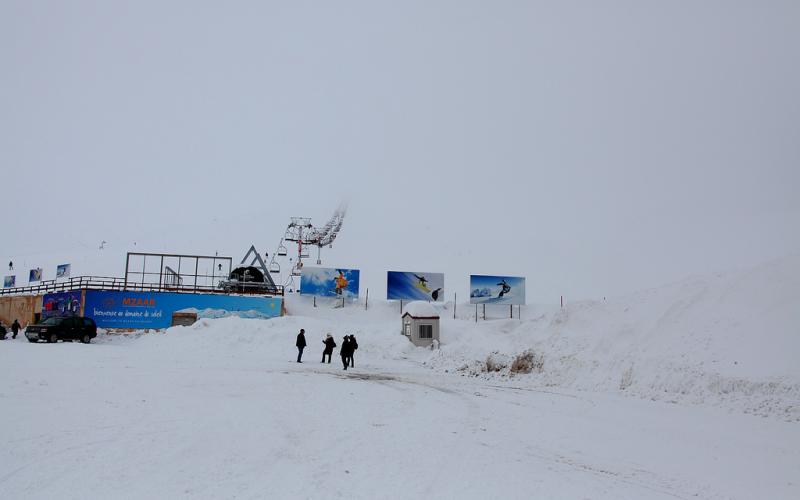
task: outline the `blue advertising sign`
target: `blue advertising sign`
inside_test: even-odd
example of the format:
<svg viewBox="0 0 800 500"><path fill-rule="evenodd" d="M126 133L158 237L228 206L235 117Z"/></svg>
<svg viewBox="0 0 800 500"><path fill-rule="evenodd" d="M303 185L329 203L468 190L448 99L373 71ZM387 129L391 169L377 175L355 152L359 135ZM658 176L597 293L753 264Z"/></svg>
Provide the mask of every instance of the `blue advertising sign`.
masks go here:
<svg viewBox="0 0 800 500"><path fill-rule="evenodd" d="M81 291L69 291L67 292L52 293L44 295L42 306L42 318L75 316L80 314L81 296Z"/></svg>
<svg viewBox="0 0 800 500"><path fill-rule="evenodd" d="M338 297L357 298L359 294L359 270L332 268L304 268L302 269L300 290L301 294L328 297Z"/></svg>
<svg viewBox="0 0 800 500"><path fill-rule="evenodd" d="M387 276L387 300L403 300L444 301L444 273L421 273L388 271Z"/></svg>
<svg viewBox="0 0 800 500"><path fill-rule="evenodd" d="M525 277L498 276L470 275L470 304L500 304L525 305Z"/></svg>
<svg viewBox="0 0 800 500"><path fill-rule="evenodd" d="M11 276L5 276L4 279L4 288L10 288L15 287L16 277L15 275Z"/></svg>
<svg viewBox="0 0 800 500"><path fill-rule="evenodd" d="M217 318L232 315L251 318L268 318L281 316L282 298L268 297L252 297L206 294L187 294L167 292L127 292L105 291L86 291L84 315L93 319L100 328L159 329L168 328L172 323L172 314L176 312L196 312L199 318Z"/></svg>

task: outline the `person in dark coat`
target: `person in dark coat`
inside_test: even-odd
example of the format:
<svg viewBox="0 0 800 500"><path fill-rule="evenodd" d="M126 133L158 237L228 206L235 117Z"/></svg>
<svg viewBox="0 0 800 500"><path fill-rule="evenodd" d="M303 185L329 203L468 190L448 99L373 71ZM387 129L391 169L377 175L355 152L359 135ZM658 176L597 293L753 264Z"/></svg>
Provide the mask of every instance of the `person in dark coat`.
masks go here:
<svg viewBox="0 0 800 500"><path fill-rule="evenodd" d="M346 371L353 351L350 339L348 335L345 335L342 344L340 352L343 364L343 369Z"/></svg>
<svg viewBox="0 0 800 500"><path fill-rule="evenodd" d="M12 339L15 339L21 327L21 326L16 318L11 326L12 334Z"/></svg>
<svg viewBox="0 0 800 500"><path fill-rule="evenodd" d="M324 349L321 362L324 363L326 354L328 357L328 363L331 364L331 357L333 350L336 346L336 344L331 334L330 333L326 335L326 339L322 341L325 345L325 349Z"/></svg>
<svg viewBox="0 0 800 500"><path fill-rule="evenodd" d="M305 330L301 328L299 334L297 335L296 346L298 349L297 363L302 363L301 359L302 357L303 351L306 346L306 340L304 334Z"/></svg>
<svg viewBox="0 0 800 500"><path fill-rule="evenodd" d="M349 365L350 367L354 367L354 353L358 348L358 344L354 335L350 335L350 348Z"/></svg>

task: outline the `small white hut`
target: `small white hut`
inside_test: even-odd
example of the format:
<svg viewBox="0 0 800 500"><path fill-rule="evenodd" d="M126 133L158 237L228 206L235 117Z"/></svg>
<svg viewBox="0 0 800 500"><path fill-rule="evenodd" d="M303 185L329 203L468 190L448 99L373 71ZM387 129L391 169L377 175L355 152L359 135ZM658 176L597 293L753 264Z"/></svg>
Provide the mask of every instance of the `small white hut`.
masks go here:
<svg viewBox="0 0 800 500"><path fill-rule="evenodd" d="M414 301L406 304L402 318L402 334L408 337L411 342L418 346L429 346L435 341L438 345L440 330L440 319L439 315L435 309L430 303L422 301Z"/></svg>

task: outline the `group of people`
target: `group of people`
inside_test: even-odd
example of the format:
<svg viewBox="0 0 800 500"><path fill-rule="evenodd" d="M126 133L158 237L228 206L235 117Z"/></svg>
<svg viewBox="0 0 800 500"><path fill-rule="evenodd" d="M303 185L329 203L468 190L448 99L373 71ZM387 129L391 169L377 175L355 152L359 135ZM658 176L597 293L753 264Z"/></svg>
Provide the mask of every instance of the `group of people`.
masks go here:
<svg viewBox="0 0 800 500"><path fill-rule="evenodd" d="M354 367L354 353L358 348L358 344L354 335L345 335L342 340L342 344L340 348L340 353L342 360L344 371L349 367ZM330 333L328 333L322 343L325 345L322 356L322 362L323 364L327 355L327 362L331 364L331 358L334 348L338 346ZM303 351L307 345L305 337L305 330L302 328L297 336L296 345L298 351L297 362L302 364L302 357Z"/></svg>
<svg viewBox="0 0 800 500"><path fill-rule="evenodd" d="M22 328L20 324L16 318L11 326L12 334L12 339L16 339L17 335ZM5 339L7 332L5 327L0 323L0 339Z"/></svg>

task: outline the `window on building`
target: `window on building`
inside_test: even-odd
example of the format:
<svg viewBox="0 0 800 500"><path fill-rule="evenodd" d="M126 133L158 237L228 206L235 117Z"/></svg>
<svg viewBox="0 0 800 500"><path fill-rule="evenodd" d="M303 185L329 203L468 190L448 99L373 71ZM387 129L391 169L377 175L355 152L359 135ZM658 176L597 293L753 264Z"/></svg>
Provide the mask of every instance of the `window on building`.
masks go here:
<svg viewBox="0 0 800 500"><path fill-rule="evenodd" d="M433 330L433 325L420 325L419 328L419 338L422 339L431 339L434 337L432 336Z"/></svg>
<svg viewBox="0 0 800 500"><path fill-rule="evenodd" d="M408 322L407 321L404 325L404 335L410 337L411 335L411 324Z"/></svg>

